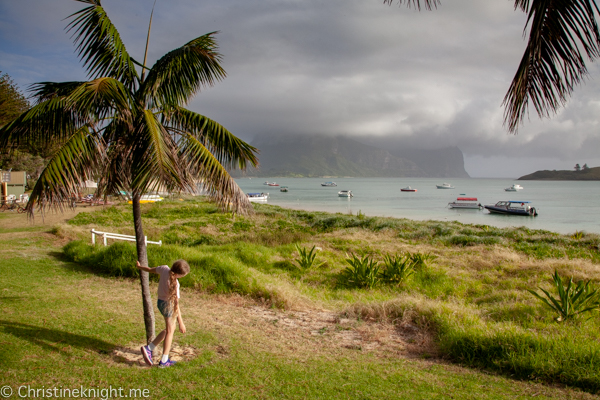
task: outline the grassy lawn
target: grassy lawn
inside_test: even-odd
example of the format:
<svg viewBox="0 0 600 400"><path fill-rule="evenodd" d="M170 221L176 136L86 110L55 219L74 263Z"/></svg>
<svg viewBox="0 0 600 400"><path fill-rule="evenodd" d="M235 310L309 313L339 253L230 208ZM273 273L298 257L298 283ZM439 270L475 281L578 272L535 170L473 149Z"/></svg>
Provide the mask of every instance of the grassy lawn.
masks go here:
<svg viewBox="0 0 600 400"><path fill-rule="evenodd" d="M194 270L182 282L182 311L189 333L175 333L175 344L193 351L196 356L169 369L147 368L117 357L121 349L137 351L144 338L140 291L131 262L135 250L127 244L91 247L89 228L133 234L132 219L127 205L30 221L22 214L0 213L0 290L0 368L3 372L0 385L25 394L27 389L121 388L127 396L130 389L146 389L147 398L298 398L431 399L595 398L598 382L598 322L594 319L560 325L525 288L548 287L553 270L581 279L600 280L598 237L590 234L576 239L547 232L468 226L456 223L422 222L290 211L262 205L251 218L221 214L210 203L191 200L145 206L144 225L150 240L162 239L166 246L149 248L150 263L171 263L176 258L186 258ZM354 254L376 258L408 251L436 256L400 286L357 289L340 286L340 273L348 266L345 255ZM303 272L293 265L298 256L295 244L304 247L318 246L317 261L324 265Z"/></svg>

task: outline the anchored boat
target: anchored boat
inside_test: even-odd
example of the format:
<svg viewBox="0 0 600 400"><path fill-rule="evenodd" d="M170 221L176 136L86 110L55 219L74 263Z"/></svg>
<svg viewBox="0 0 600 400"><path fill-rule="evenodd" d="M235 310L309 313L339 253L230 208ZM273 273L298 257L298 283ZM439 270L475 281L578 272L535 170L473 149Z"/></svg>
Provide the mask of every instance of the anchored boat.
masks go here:
<svg viewBox="0 0 600 400"><path fill-rule="evenodd" d="M269 194L261 192L262 193L247 193L248 200L251 202L266 202Z"/></svg>
<svg viewBox="0 0 600 400"><path fill-rule="evenodd" d="M448 207L452 208L469 209L480 209L484 207L479 203L478 204L478 199L475 197L458 197L457 200L452 202L448 203Z"/></svg>
<svg viewBox="0 0 600 400"><path fill-rule="evenodd" d="M492 213L512 215L529 216L537 216L538 214L536 209L530 205L530 201L500 201L493 205L486 205L485 208Z"/></svg>

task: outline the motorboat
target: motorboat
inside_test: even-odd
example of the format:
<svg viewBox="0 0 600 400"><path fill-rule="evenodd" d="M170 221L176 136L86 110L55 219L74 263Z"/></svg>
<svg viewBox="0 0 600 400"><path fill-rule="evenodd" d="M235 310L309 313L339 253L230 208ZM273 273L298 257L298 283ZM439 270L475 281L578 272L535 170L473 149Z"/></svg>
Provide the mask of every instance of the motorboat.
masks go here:
<svg viewBox="0 0 600 400"><path fill-rule="evenodd" d="M288 187L286 186L281 186L280 188L280 192L288 192Z"/></svg>
<svg viewBox="0 0 600 400"><path fill-rule="evenodd" d="M142 195L140 198L140 202L141 204L148 203L152 203L162 201L163 199L164 198L159 195L155 194L151 195ZM81 201L88 202L92 202L94 201L93 196L88 200L83 200ZM129 200L128 203L132 205L132 200Z"/></svg>
<svg viewBox="0 0 600 400"><path fill-rule="evenodd" d="M536 209L530 205L530 201L500 201L493 205L486 205L485 207L490 213L505 214L510 215L533 216L537 216L538 214Z"/></svg>
<svg viewBox="0 0 600 400"><path fill-rule="evenodd" d="M247 193L248 200L251 202L266 202L268 198L269 193L260 192L262 193Z"/></svg>
<svg viewBox="0 0 600 400"><path fill-rule="evenodd" d="M335 187L338 185L334 182L324 182L320 184L322 185L320 186L329 187Z"/></svg>
<svg viewBox="0 0 600 400"><path fill-rule="evenodd" d="M268 183L268 186L278 186L280 185L275 182L270 182L272 183Z"/></svg>
<svg viewBox="0 0 600 400"><path fill-rule="evenodd" d="M350 190L342 190L338 192L338 196L341 197L345 197L350 198L354 196Z"/></svg>
<svg viewBox="0 0 600 400"><path fill-rule="evenodd" d="M521 185L517 184L513 184L513 185L509 187L504 189L505 191L510 192L516 192L516 191L524 189Z"/></svg>
<svg viewBox="0 0 600 400"><path fill-rule="evenodd" d="M443 183L442 185L436 185L437 189L454 189L454 188L451 184L447 183Z"/></svg>
<svg viewBox="0 0 600 400"><path fill-rule="evenodd" d="M455 201L448 203L447 207L451 208L468 209L480 209L484 207L479 203L478 204L478 199L475 197L458 197Z"/></svg>
<svg viewBox="0 0 600 400"><path fill-rule="evenodd" d="M412 186L408 186L404 188L399 189L403 192L417 192L417 189L414 189L410 187Z"/></svg>

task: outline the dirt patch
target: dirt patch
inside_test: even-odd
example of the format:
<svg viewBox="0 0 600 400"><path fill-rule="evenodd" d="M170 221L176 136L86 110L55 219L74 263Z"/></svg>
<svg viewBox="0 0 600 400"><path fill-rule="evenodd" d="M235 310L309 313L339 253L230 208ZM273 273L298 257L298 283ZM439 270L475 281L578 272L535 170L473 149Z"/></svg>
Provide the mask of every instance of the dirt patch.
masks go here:
<svg viewBox="0 0 600 400"><path fill-rule="evenodd" d="M410 358L436 357L438 353L431 336L428 332L408 323L397 325L346 318L334 312L314 310L292 311L287 312L278 310L268 309L258 306L248 307L248 313L250 317L261 319L273 326L275 330L284 335L289 336L291 330L309 335L323 347L334 348L342 348L366 351L380 352L399 355Z"/></svg>
<svg viewBox="0 0 600 400"><path fill-rule="evenodd" d="M141 348L144 344L140 344L136 345L132 345L127 347L121 347L114 350L111 355L114 362L142 366L147 366L141 353ZM174 343L169 354L169 358L176 362L185 361L189 361L197 357L199 351L195 348L190 346L180 346ZM162 346L159 346L154 353L153 361L157 366L157 364L162 353Z"/></svg>
<svg viewBox="0 0 600 400"><path fill-rule="evenodd" d="M65 223L81 212L89 212L101 209L104 206L94 206L84 205L73 208L65 207L62 212L58 210L53 210L47 211L43 214L36 212L31 219L27 213L22 214L7 211L2 214L2 229L11 229L38 226L47 226L50 228L58 224Z"/></svg>

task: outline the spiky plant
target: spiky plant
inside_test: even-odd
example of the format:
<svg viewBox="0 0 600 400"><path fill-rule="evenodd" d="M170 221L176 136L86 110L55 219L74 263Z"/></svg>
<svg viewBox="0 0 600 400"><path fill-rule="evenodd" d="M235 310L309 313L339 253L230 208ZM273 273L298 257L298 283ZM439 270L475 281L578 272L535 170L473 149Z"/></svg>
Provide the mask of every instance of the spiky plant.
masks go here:
<svg viewBox="0 0 600 400"><path fill-rule="evenodd" d="M561 278L555 270L553 277L553 282L557 291L558 297L554 297L547 291L540 287L539 289L544 293L545 297L532 290L527 290L531 293L543 303L558 314L557 320L558 322L571 320L580 315L591 311L598 310L600 306L600 300L598 290L591 287L589 279L587 282L581 281L574 283L572 276L565 286Z"/></svg>
<svg viewBox="0 0 600 400"><path fill-rule="evenodd" d="M381 271L381 280L385 283L398 286L413 274L415 271L414 267L415 263L408 255L396 255L392 256L388 254L384 256L384 266Z"/></svg>
<svg viewBox="0 0 600 400"><path fill-rule="evenodd" d="M301 270L305 271L313 267L315 261L316 255L316 245L314 245L309 252L306 247L301 248L297 243L295 246L299 254L299 258L295 261ZM322 263L314 266L317 268L323 265L325 263Z"/></svg>
<svg viewBox="0 0 600 400"><path fill-rule="evenodd" d="M372 259L367 255L361 258L352 253L352 257L348 257L345 261L350 265L341 272L339 281L342 286L353 288L368 288L370 289L376 286L380 283L380 276L379 272L380 268L380 263L377 261Z"/></svg>

